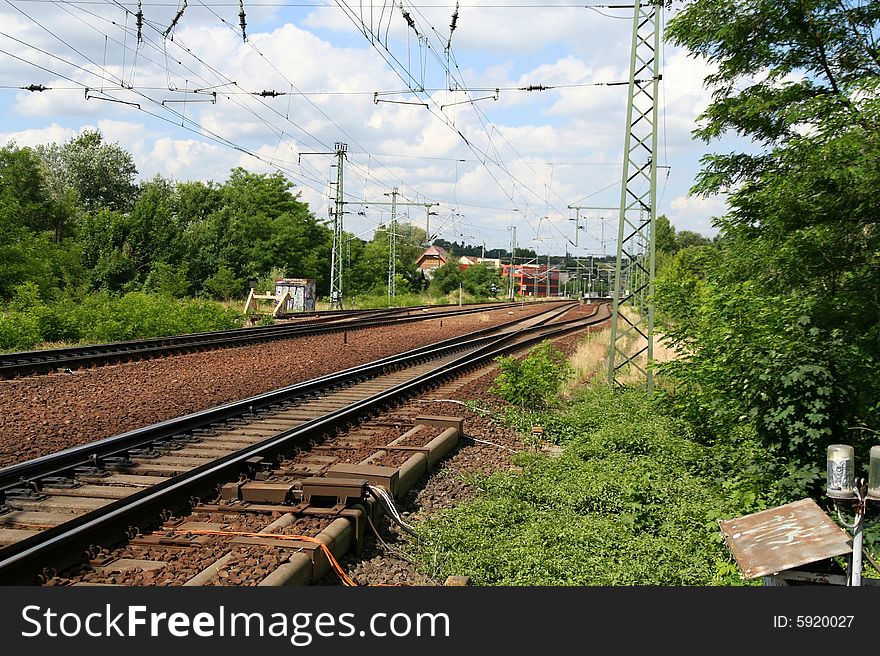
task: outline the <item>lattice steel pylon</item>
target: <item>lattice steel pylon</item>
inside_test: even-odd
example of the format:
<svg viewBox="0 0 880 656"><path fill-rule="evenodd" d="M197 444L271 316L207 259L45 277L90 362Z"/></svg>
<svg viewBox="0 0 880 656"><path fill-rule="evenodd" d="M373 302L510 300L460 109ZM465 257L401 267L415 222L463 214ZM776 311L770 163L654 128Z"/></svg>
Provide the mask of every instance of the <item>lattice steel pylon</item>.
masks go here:
<svg viewBox="0 0 880 656"><path fill-rule="evenodd" d="M397 197L400 191L395 186L390 194L386 193L392 197L391 212L391 218L388 235L389 239L389 249L388 272L387 292L389 300L396 296L396 258L397 254L396 250L397 232Z"/></svg>
<svg viewBox="0 0 880 656"><path fill-rule="evenodd" d="M336 142L335 147L335 153L337 157L337 176L335 206L333 217L333 241L331 259L330 296L332 309L338 309L342 308L343 286L343 248L345 244L343 219L344 215L343 164L348 144Z"/></svg>
<svg viewBox="0 0 880 656"><path fill-rule="evenodd" d="M656 0L645 2L635 0L621 195L608 369L609 384L622 384L633 380L643 381L649 394L653 388L653 282L655 271L656 176L657 167L658 117L657 103L660 75L661 4Z"/></svg>

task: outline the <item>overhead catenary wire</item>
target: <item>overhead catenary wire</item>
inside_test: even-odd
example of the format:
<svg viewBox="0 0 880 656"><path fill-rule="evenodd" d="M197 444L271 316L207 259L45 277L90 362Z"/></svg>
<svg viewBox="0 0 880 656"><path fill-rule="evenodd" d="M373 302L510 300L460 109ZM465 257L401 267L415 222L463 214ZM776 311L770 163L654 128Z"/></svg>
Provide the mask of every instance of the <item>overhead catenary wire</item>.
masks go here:
<svg viewBox="0 0 880 656"><path fill-rule="evenodd" d="M525 89L529 90L539 88L549 88L543 85L539 86L533 85L531 85L527 87L516 87L519 89ZM231 92L234 93L236 92ZM459 133L460 135L460 130ZM493 176L494 178L494 173Z"/></svg>
<svg viewBox="0 0 880 656"><path fill-rule="evenodd" d="M486 133L489 146L495 153L495 158L492 162L507 174L515 183L519 183L522 188L524 188L537 199L541 200L540 195L520 180L517 179L504 164L503 159L497 149L494 145L490 134L483 119L485 115L477 108L475 107L476 112L485 133ZM486 166L486 159L491 160L487 152L478 149L483 156L483 164L487 171L499 187L508 197L515 206L516 202L512 197L500 183L500 182L488 166ZM448 63L444 64L443 60L434 53L436 58L442 67L443 65L447 73L447 80L450 76L455 77L449 68ZM473 150L477 147L467 139L460 129L455 130L468 146ZM439 34L436 29L429 22L430 31L434 33L439 39ZM531 224L527 219L527 213L523 210L522 215L531 226ZM389 53L396 62L400 63L392 53ZM568 239L566 235L560 231L563 238ZM533 225L533 230L535 230L535 237L539 236ZM456 62L456 67L460 74L460 69ZM451 47L449 55L455 56L451 52ZM526 201L526 208L530 207ZM449 126L455 129L454 124ZM419 91L415 88L414 93ZM467 87L463 83L462 87ZM337 0L337 4L341 3ZM446 121L448 126L449 121ZM559 229L554 226L554 228Z"/></svg>
<svg viewBox="0 0 880 656"><path fill-rule="evenodd" d="M357 139L341 126L318 105L306 98L311 107L326 119L343 134L347 141L364 150L364 148ZM252 41L248 41L249 47L277 73L288 83L292 92L302 95L297 87L278 66L273 63ZM404 181L395 175L392 182L402 188L407 187L415 191ZM326 150L330 150L330 144L326 143L315 137L320 146ZM229 27L225 20L215 12L209 8L211 13ZM381 161L375 160L380 168L391 172ZM351 163L350 168L363 171L356 163ZM207 7L201 0L199 5ZM353 199L354 195L345 194ZM390 186L394 186L387 183L381 183Z"/></svg>
<svg viewBox="0 0 880 656"><path fill-rule="evenodd" d="M266 159L244 147L231 141L212 131L196 124L191 119L187 119L179 112L164 105L159 101L133 89L126 90L166 110L173 115L181 119L180 127L217 143L234 149L271 165ZM100 78L99 74L67 60L46 50L17 38L4 32L0 31L1 35L88 74ZM80 86L88 92L89 86L79 81L4 50L0 50L1 53L35 67ZM103 97L96 97L96 99L120 103L132 106L160 120L176 125L179 125L167 117L145 109L138 104L113 97L104 91ZM273 166L279 170L293 177L300 177L295 171L281 167ZM44 30L64 43L62 39L40 24ZM188 121L197 127L192 127L184 123ZM320 192L321 188L312 188Z"/></svg>
<svg viewBox="0 0 880 656"><path fill-rule="evenodd" d="M469 160L478 162L486 167L497 168L496 170L490 170L489 174L499 186L510 201L522 211L522 216L527 222L531 222L533 213L537 219L537 214L531 209L532 205L536 201L543 201L546 206L547 200L546 195L540 193L529 184L525 184L521 177L523 176L517 176L517 172L511 171L510 166L514 164L522 164L528 166L532 172L537 172L534 160L528 160L520 156L520 160L512 161L503 156L503 151L496 147L493 141L504 141L506 145L513 149L514 147L502 132L494 126L489 126L485 124L483 126L486 136L487 146L483 146L481 140L475 140L473 136L464 128L460 129L456 128L456 132L460 135L464 142L474 153L479 158L476 160ZM429 5L406 4L406 10L411 20L415 26L413 29L426 39L432 38L433 25L430 30L423 29L419 23L421 17L414 10L418 8L425 8ZM289 163L289 160L283 160L283 151L280 158L275 158L278 151L278 145L285 144L296 153L298 146L292 143L289 135L285 134L285 130L280 130L276 121L274 131L279 144L275 146L275 151L271 157L266 156L269 160ZM274 94L269 94L263 95L263 92L257 91L247 91L243 90L239 87L234 87L223 94L226 97L233 97L243 95L259 96L262 101L280 95L285 92L279 91ZM522 91L527 93L555 88L581 86L586 86L586 84L568 85L556 85L530 84L517 87L505 87L505 89ZM380 179L379 177L373 178L371 174L375 174L377 168L382 169L381 163L377 162L373 171L366 171L367 176L363 167L355 163L352 167L357 173L357 175L364 175L364 180L374 179L377 184L388 184L386 180ZM464 85L463 81L456 90L465 93L474 93L478 92L478 88L469 89ZM232 3L227 4L223 3L212 3L209 1L200 3L205 7L234 6ZM91 4L75 0L71 0L63 3L59 0L54 4L66 4L70 5ZM324 176L315 170L316 175L309 174L308 177L315 181L319 181ZM162 3L145 3L142 1L138 8L139 11L143 11L143 6L158 6ZM308 93L319 95L323 92L300 92L292 90L292 95L305 95ZM169 92L174 93L187 93L193 91L185 89L181 90L177 89L170 89ZM589 86L612 85L621 83L609 82L607 83L589 83ZM301 179L306 175L304 171L301 171L293 176L297 179ZM455 61L456 74L455 78L460 80L460 69ZM550 191L555 199L557 196L556 189L551 187ZM323 93L338 93L340 94L347 93L351 94L359 92L335 92L329 91ZM124 9L126 3L118 2L115 4ZM242 107L245 111L248 111L255 115L253 109ZM128 29L120 26L124 34L128 34ZM396 157L393 155L381 154L380 157ZM506 176L515 183L511 186L505 176ZM445 45L449 45L451 50L451 41L447 40ZM197 125L196 129L200 131L200 127L195 122L191 125ZM428 92L426 90L418 92L422 95ZM346 198L352 197L350 193L346 192ZM507 208L495 208L502 212ZM169 100L164 102L178 102L180 101ZM240 10L243 7L243 3L239 3ZM481 119L486 120L485 113ZM146 87L140 87L141 90L146 90ZM178 39L175 36L175 46ZM436 51L432 46L432 53ZM136 34L133 28L131 33ZM251 7L259 5L250 4ZM133 6L131 2L127 6ZM172 6L170 2L166 6ZM399 6L403 7L402 1ZM382 26L384 29L385 25L383 22ZM557 230L555 224L551 223ZM461 101L467 103L471 101ZM405 186L411 188L409 184ZM545 206L545 216L547 213ZM276 4L285 4L283 3L273 3ZM309 166L310 170L314 168ZM624 8L621 4L620 8ZM450 55L454 58L454 54ZM161 99L157 99L161 103ZM399 180L399 176L395 179ZM600 5L604 7L607 5Z"/></svg>
<svg viewBox="0 0 880 656"><path fill-rule="evenodd" d="M291 169L282 169L285 173L301 181L305 178L310 179L315 182L319 185L318 187L314 187L306 183L305 186L309 187L323 195L323 193L320 187L322 185L324 184L324 180L321 180L320 177L315 177L306 175L301 169L299 173ZM203 65L208 69L219 75L219 72L206 62L200 59L191 49L186 47L186 45L182 43L180 38L173 42L176 47L177 46L192 56ZM167 55L167 51L165 50L165 46L160 47L153 43L147 40L150 45L155 48ZM108 20L106 17L94 14L85 10L81 8L77 8L103 20ZM120 85L123 88L131 90L134 88L130 85L127 85L123 80ZM161 30L156 26L148 22L148 26L157 31L157 33L161 33ZM258 118L262 118L251 110L249 108L242 106L242 108L251 113ZM270 124L266 123L267 127L273 130L278 137L280 133L281 134L278 130L273 128ZM226 82L223 84L229 84L236 85L238 84L226 77ZM65 41L53 33L53 36L55 36L66 45L68 45ZM96 29L94 26L88 23L84 23L92 29ZM181 121L185 123L185 120L180 113L176 114L181 117ZM242 150L242 152L249 152L237 146L236 150ZM191 74L196 75L192 69L187 69ZM154 65L160 66L157 62L150 60ZM308 136L313 136L303 130L304 134ZM212 86L206 82L205 86L209 88ZM118 2L113 2L114 5L120 6ZM107 21L113 24L119 26L113 21ZM193 130L197 133L201 133L201 130ZM291 124L298 128L295 123L291 121ZM258 157L262 161L266 161L264 158ZM119 7L125 11L128 11L123 7ZM170 91L177 91L173 87ZM74 50L79 54L81 54L75 48ZM39 22L34 20L35 24L36 22L39 26ZM288 144L292 148L294 148L292 144ZM66 62L64 63L71 64L70 62ZM100 30L95 30L100 33ZM62 3L65 4L71 4L69 3ZM260 119L263 120L265 123L265 119ZM20 12L22 10L17 10ZM320 173L317 174L320 176ZM283 139L283 135L281 138ZM115 42L119 43L118 41ZM167 70L167 64L166 67Z"/></svg>
<svg viewBox="0 0 880 656"><path fill-rule="evenodd" d="M516 4L508 3L483 4L475 5L465 4L461 7L480 9L580 9L633 9L633 4L602 4L586 5L582 3L561 4L523 3ZM249 3L253 8L266 7L275 8L282 7L305 8L337 8L332 2L270 2ZM167 1L154 1L152 2L143 2L143 6L162 7L177 7L178 3ZM416 5L410 4L411 8L427 9L442 8L447 8L448 4L421 3ZM208 2L207 6L220 8L238 6L238 2ZM66 0L76 4L85 5L91 5L102 4L104 0ZM55 4L64 0L22 0L22 2L44 4ZM135 6L135 0L123 4L129 6Z"/></svg>
<svg viewBox="0 0 880 656"><path fill-rule="evenodd" d="M178 38L173 44L180 48L211 72L222 83L218 85L212 85L206 81L204 87L198 91L231 86L237 87L238 83L224 75L197 55ZM296 150L293 144L287 143L283 136L284 132L280 130L267 121L253 110L241 102L236 101L239 106L259 120L281 141L285 141L291 150ZM318 177L306 175L300 165L299 173L291 176L301 180L306 177L321 186L325 183L326 179L321 179L321 173L315 169L315 173ZM288 122L306 135L321 143L319 140L295 122L285 117ZM267 104L261 103L280 116L280 112ZM313 187L306 185L323 195L323 191L319 188ZM185 67L192 74L197 75L191 68ZM112 0L112 4L119 5L116 1ZM234 99L223 93L230 100ZM152 29L157 29L151 25Z"/></svg>

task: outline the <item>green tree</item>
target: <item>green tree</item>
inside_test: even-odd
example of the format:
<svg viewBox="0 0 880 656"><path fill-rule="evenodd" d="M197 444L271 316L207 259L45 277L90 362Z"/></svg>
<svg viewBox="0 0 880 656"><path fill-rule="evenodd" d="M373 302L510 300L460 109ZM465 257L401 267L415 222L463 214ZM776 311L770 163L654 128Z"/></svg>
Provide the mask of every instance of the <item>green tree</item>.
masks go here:
<svg viewBox="0 0 880 656"><path fill-rule="evenodd" d="M140 284L145 280L155 267L165 264L183 264L179 246L182 230L177 219L174 183L157 175L151 180L141 183L137 199L131 212L127 218L126 248Z"/></svg>
<svg viewBox="0 0 880 656"><path fill-rule="evenodd" d="M18 149L13 142L0 149L0 195L6 196L8 200L15 199L21 225L35 232L53 229L52 218L54 210L46 187L45 170L42 161L34 150L26 147Z"/></svg>
<svg viewBox="0 0 880 656"><path fill-rule="evenodd" d="M51 190L57 200L62 199L68 190L72 190L76 195L77 200L86 211L95 211L102 208L123 211L130 210L136 197L137 189L134 183L137 170L131 155L117 144L104 143L103 137L98 130L87 130L61 145L37 146L37 152L46 164Z"/></svg>
<svg viewBox="0 0 880 656"><path fill-rule="evenodd" d="M678 245L676 241L676 230L665 215L660 215L656 217L655 228L655 240L656 250L662 253L666 253L671 255L676 253L678 249Z"/></svg>
<svg viewBox="0 0 880 656"><path fill-rule="evenodd" d="M88 271L92 286L96 289L111 291L119 291L137 278L137 267L127 242L130 230L129 218L119 212L107 209L84 215L79 231L84 265Z"/></svg>
<svg viewBox="0 0 880 656"><path fill-rule="evenodd" d="M495 268L490 265L481 263L467 268L463 273L462 280L464 290L475 296L482 297L491 297L496 296L505 290L505 282L500 269Z"/></svg>
<svg viewBox="0 0 880 656"><path fill-rule="evenodd" d="M351 277L347 295L368 293L385 294L387 283L388 245L387 235L383 231L377 230L373 239L367 242L352 240L352 259L349 269Z"/></svg>
<svg viewBox="0 0 880 656"><path fill-rule="evenodd" d="M71 279L78 271L76 260L64 246L51 243L49 235L54 226L56 208L47 191L45 173L42 161L31 148L18 148L13 142L0 149L0 300L8 300L20 285L34 284L45 298L51 296L60 282Z"/></svg>
<svg viewBox="0 0 880 656"><path fill-rule="evenodd" d="M451 257L446 263L435 270L429 285L430 292L436 296L443 296L453 291L457 291L463 283L464 276L459 265L459 261L457 257Z"/></svg>
<svg viewBox="0 0 880 656"><path fill-rule="evenodd" d="M688 230L683 230L676 233L675 238L676 252L683 249L698 246L704 246L711 243L709 239L696 232Z"/></svg>
<svg viewBox="0 0 880 656"><path fill-rule="evenodd" d="M387 290L388 271L389 241L388 227L383 225L376 229L372 239L361 246L355 243L356 239L350 239L349 243L353 245L350 266L351 280L350 291L356 293L384 294ZM416 267L416 261L424 250L421 244L426 236L424 230L409 224L397 223L396 255L395 265L398 278L403 284L396 283L398 291L420 291L425 284L421 271Z"/></svg>
<svg viewBox="0 0 880 656"><path fill-rule="evenodd" d="M669 22L668 37L706 59L718 69L705 80L714 94L694 133L707 142L733 132L754 141L749 151L707 155L692 192L702 194L728 192L729 213L716 222L721 231L714 260L682 284L671 279L659 285L658 298L675 323L672 333L685 358L670 367L704 408L722 421L752 421L768 448L779 450L805 472L822 460L823 447L833 440L854 441L850 425L873 425L880 420L880 384L874 372L880 351L880 235L877 227L877 198L880 191L880 59L873 43L880 13L877 0L853 6L835 1L761 0L738 5L718 0L695 0ZM690 289L690 301L680 292Z"/></svg>

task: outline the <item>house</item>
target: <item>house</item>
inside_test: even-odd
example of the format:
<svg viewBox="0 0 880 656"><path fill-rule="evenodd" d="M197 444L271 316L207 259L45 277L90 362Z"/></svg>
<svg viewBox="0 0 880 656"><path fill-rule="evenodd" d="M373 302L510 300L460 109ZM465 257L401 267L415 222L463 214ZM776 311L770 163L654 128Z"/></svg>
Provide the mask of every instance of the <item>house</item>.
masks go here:
<svg viewBox="0 0 880 656"><path fill-rule="evenodd" d="M449 253L442 247L431 245L420 255L416 262L416 267L423 272L426 278L430 279L433 275L434 271L448 262L450 258Z"/></svg>
<svg viewBox="0 0 880 656"><path fill-rule="evenodd" d="M488 265L496 269L501 267L501 259L484 258L473 256L462 256L459 260L460 269L464 270L474 265L483 264Z"/></svg>

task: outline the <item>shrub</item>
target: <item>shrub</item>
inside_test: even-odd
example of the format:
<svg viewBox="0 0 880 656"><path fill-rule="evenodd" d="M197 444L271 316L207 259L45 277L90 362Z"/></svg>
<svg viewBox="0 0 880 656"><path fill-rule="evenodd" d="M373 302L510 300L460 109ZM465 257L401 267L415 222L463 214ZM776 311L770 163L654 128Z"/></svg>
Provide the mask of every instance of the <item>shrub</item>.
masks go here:
<svg viewBox="0 0 880 656"><path fill-rule="evenodd" d="M498 472L479 480L480 493L476 499L435 514L416 528L424 539L416 545L423 562L438 562L440 573L472 576L478 585L681 585L742 584L718 531L717 519L740 516L777 503L776 492L762 477L763 467L750 472L740 456L758 457L748 449L721 451L694 441L690 424L670 415L640 391L617 391L601 386L584 391L567 409L556 413L557 431L566 447L559 456L529 453L514 456L522 473ZM519 424L527 426L544 416L522 410Z"/></svg>
<svg viewBox="0 0 880 656"><path fill-rule="evenodd" d="M37 307L29 313L36 319L41 341L56 342L76 342L82 338L82 327L76 316L74 309L65 303L57 303L50 305Z"/></svg>
<svg viewBox="0 0 880 656"><path fill-rule="evenodd" d="M101 343L229 329L242 326L243 314L212 301L174 299L168 296L134 292L122 296L100 293L87 296L76 303L65 301L42 305L34 305L25 311L12 310L0 316L0 350L30 350L42 343L55 341Z"/></svg>
<svg viewBox="0 0 880 656"><path fill-rule="evenodd" d="M32 350L41 340L37 320L28 313L12 312L4 315L0 313L0 349L7 352L13 351Z"/></svg>
<svg viewBox="0 0 880 656"><path fill-rule="evenodd" d="M496 359L501 371L490 391L515 405L537 409L545 408L553 403L565 382L575 374L565 355L549 341L545 341L532 349L524 359L520 360L513 356L503 356Z"/></svg>

